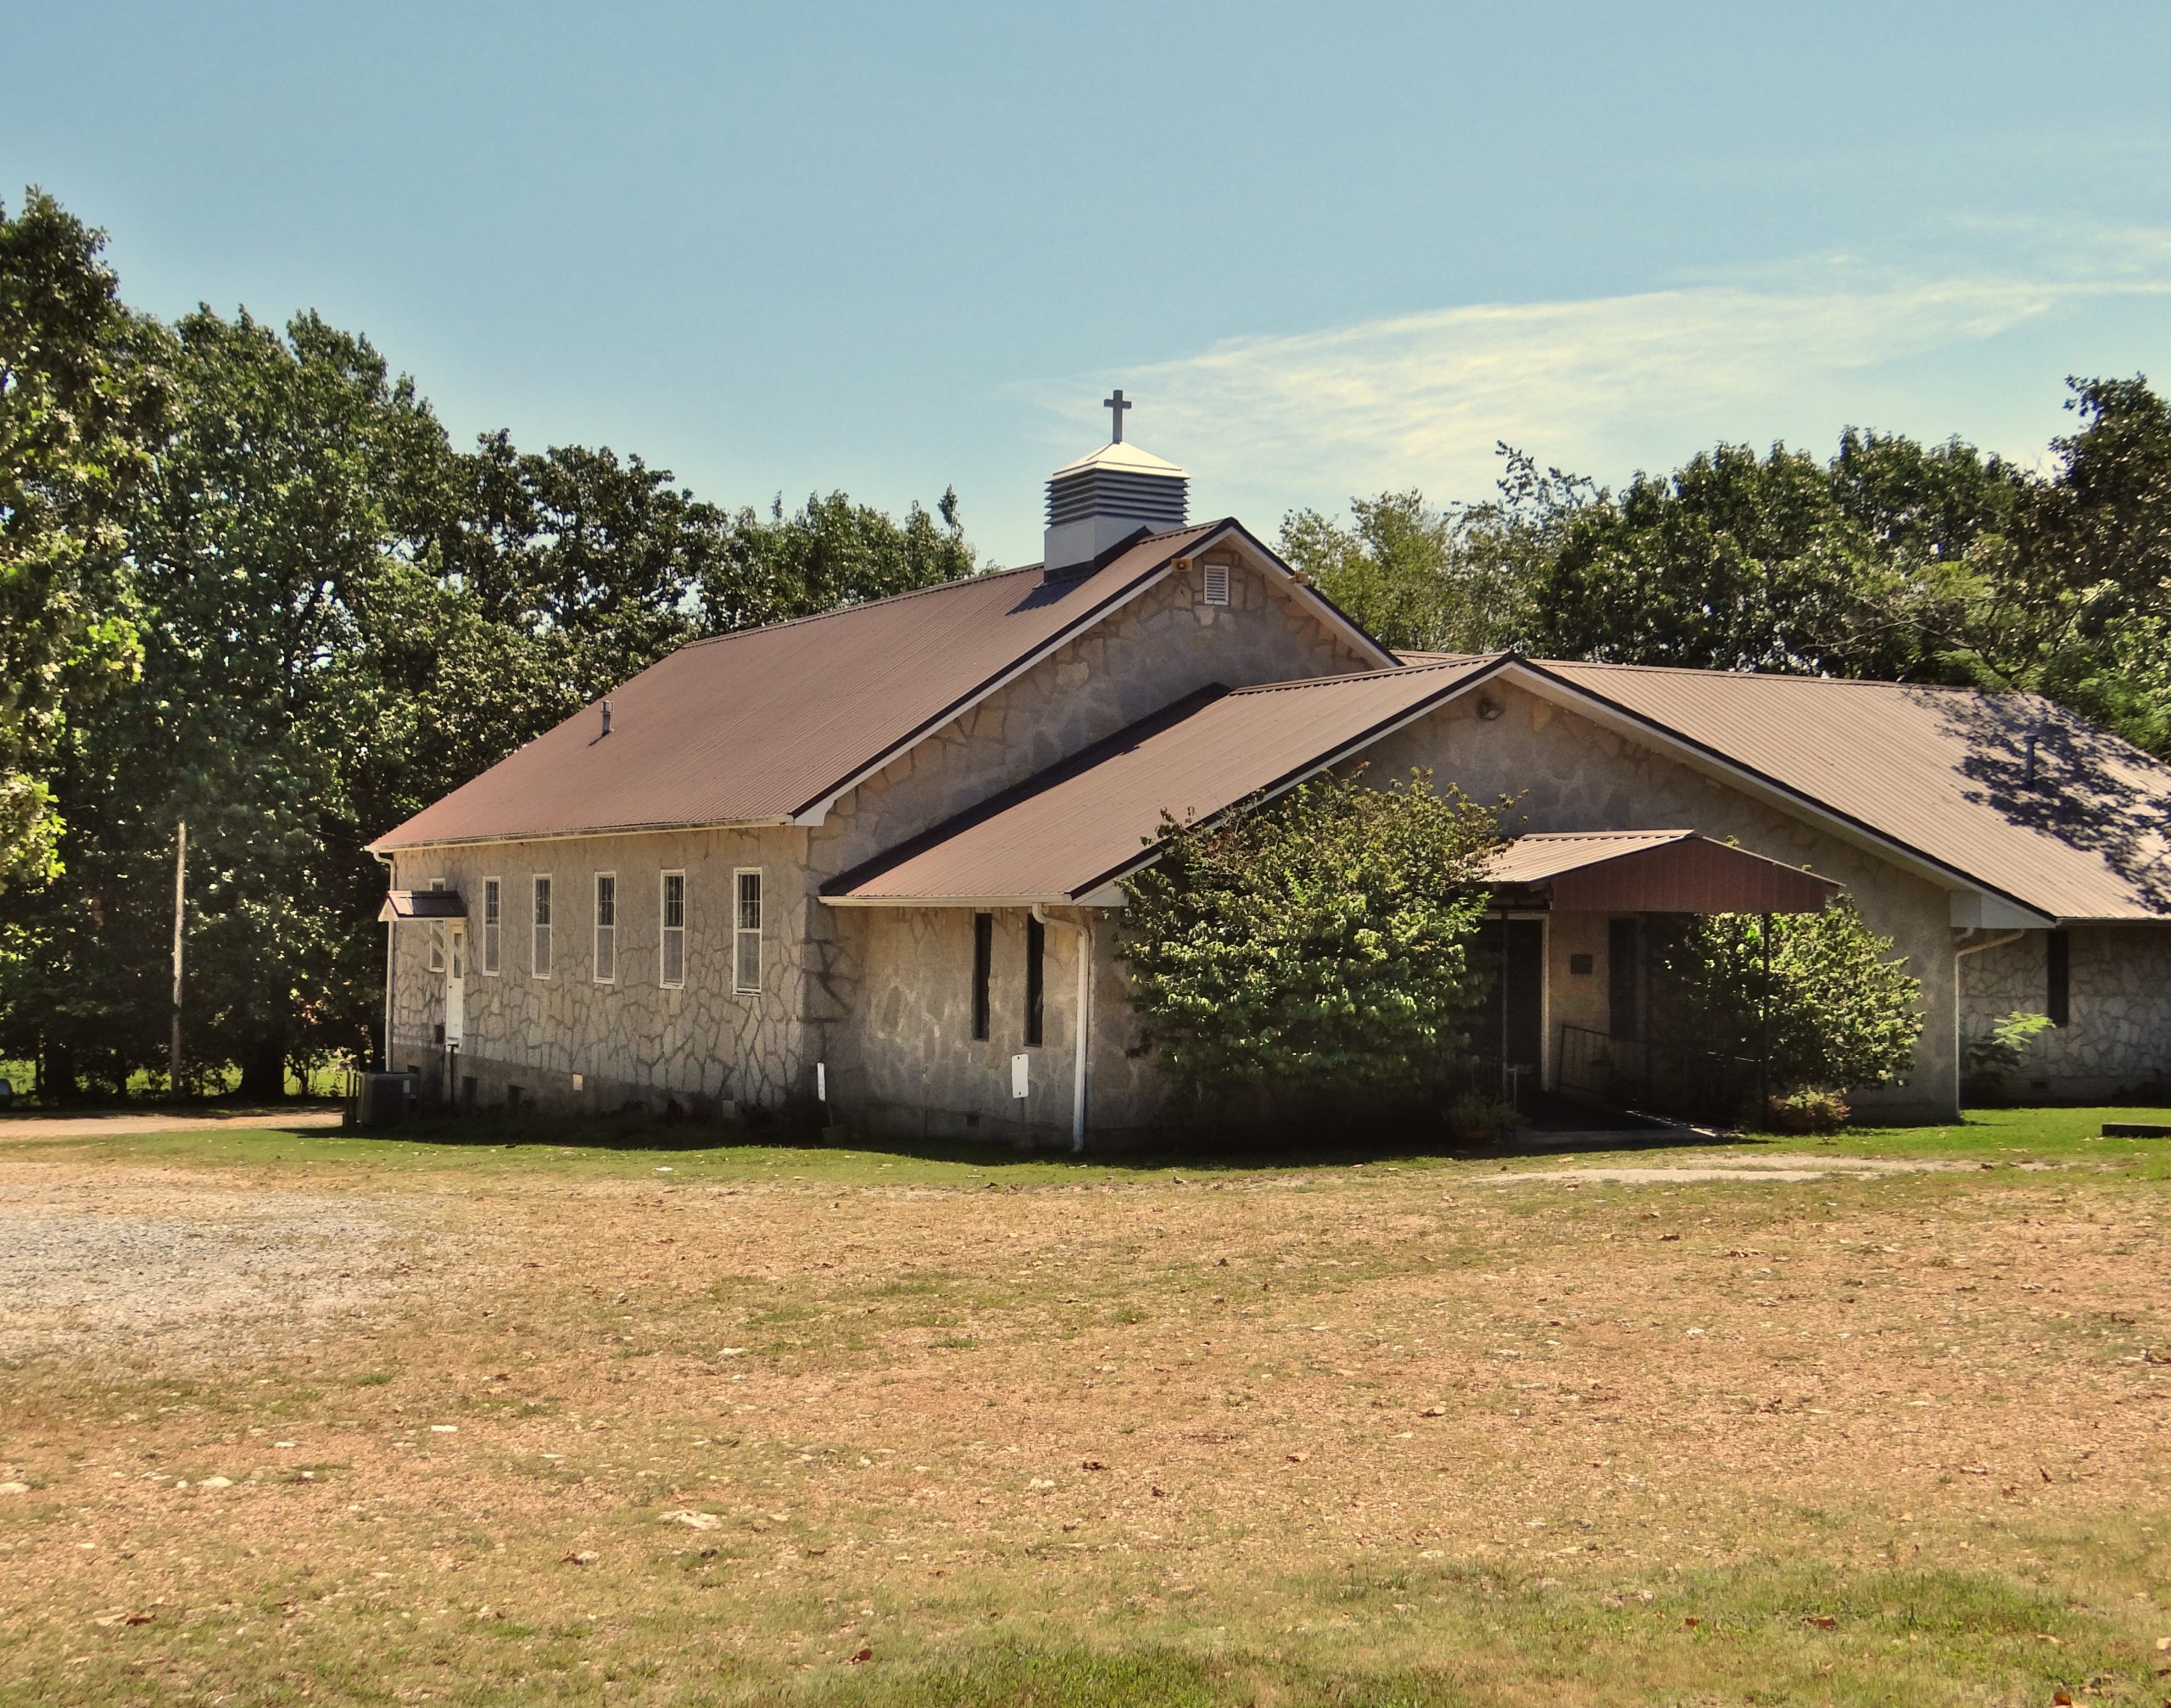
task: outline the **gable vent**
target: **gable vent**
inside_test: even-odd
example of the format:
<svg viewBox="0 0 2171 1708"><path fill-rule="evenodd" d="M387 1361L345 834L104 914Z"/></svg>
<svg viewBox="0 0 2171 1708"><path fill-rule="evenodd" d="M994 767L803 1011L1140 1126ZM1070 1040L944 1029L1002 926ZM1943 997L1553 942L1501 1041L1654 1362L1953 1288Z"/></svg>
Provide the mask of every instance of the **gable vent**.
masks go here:
<svg viewBox="0 0 2171 1708"><path fill-rule="evenodd" d="M1227 606L1230 602L1230 570L1225 564L1208 564L1203 567L1203 603L1212 606Z"/></svg>

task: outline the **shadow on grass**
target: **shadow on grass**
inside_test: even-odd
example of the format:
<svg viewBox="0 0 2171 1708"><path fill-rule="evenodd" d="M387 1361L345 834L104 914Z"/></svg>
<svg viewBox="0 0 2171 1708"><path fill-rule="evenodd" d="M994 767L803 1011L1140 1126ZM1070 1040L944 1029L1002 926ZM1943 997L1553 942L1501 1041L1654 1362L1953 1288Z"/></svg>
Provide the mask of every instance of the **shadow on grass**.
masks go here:
<svg viewBox="0 0 2171 1708"><path fill-rule="evenodd" d="M1644 1122L1632 1129L1614 1125L1578 1130L1555 1126L1485 1146L1459 1146L1443 1130L1387 1125L1358 1126L1327 1140L1315 1128L1169 1133L1140 1143L1077 1152L1008 1140L856 1135L839 1143L824 1143L807 1127L780 1119L743 1127L664 1120L650 1114L579 1118L533 1111L460 1115L424 1114L371 1136L432 1147L729 1156L862 1158L996 1170L1155 1174L1179 1170L1203 1176L1383 1164L1420 1165L1443 1160L1485 1160L1573 1153L1591 1155L1768 1143L1769 1139Z"/></svg>

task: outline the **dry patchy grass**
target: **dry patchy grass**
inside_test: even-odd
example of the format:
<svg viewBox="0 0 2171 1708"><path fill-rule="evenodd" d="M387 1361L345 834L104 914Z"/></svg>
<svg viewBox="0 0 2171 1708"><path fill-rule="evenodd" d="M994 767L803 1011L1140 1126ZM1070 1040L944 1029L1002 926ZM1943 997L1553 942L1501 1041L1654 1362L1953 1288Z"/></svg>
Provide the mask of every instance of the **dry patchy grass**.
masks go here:
<svg viewBox="0 0 2171 1708"><path fill-rule="evenodd" d="M516 1155L485 1171L308 1162L297 1140L277 1163L45 1151L10 1158L11 1229L61 1207L77 1221L247 1201L307 1248L237 1305L233 1230L201 1265L149 1264L156 1298L114 1289L13 1354L0 1469L0 1620L11 1650L0 1701L1380 1703L1877 1702L2156 1703L2171 1694L2164 1486L2171 1460L2171 1230L2163 1181L2091 1166L1655 1183L1518 1176L1476 1162L1189 1175L1072 1169L946 1181L871 1155L715 1175L665 1159L607 1176Z"/></svg>

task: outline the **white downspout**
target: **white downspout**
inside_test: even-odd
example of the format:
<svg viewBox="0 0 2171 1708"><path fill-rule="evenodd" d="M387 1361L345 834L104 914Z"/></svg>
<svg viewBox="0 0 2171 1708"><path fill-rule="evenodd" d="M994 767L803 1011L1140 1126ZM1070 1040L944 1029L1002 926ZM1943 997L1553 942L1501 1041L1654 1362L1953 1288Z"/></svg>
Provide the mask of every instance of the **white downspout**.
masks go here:
<svg viewBox="0 0 2171 1708"><path fill-rule="evenodd" d="M1030 910L1032 917L1045 927L1055 926L1074 934L1078 941L1078 968L1075 1002L1076 1010L1074 1056L1074 1098L1071 1148L1074 1153L1084 1151L1086 1141L1088 1083L1087 1058L1091 1010L1091 936L1089 925L1050 917L1041 903L1035 902Z"/></svg>
<svg viewBox="0 0 2171 1708"><path fill-rule="evenodd" d="M396 923L388 921L387 925L386 963L382 1025L382 1069L388 1073L394 1071L391 1049L393 1017L394 946L396 942ZM397 883L393 857L377 853L374 857L384 867L388 891Z"/></svg>

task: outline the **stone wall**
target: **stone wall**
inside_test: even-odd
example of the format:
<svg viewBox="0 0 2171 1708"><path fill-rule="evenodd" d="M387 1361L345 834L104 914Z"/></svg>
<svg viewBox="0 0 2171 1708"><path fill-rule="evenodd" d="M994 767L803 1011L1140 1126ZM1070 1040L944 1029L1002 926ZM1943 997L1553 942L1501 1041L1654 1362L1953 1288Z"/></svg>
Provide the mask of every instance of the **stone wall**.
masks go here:
<svg viewBox="0 0 2171 1708"><path fill-rule="evenodd" d="M511 1085L534 1102L599 1109L728 1100L765 1108L812 1091L804 1015L807 1000L809 882L803 829L662 833L485 845L399 854L393 888L425 890L438 879L466 900L469 952L459 1075L474 1077L478 1102L502 1102ZM414 921L393 926L392 1066L442 1073L435 1030L444 1019L445 974L427 970L433 926ZM761 991L734 991L733 927L736 870L760 868L765 889ZM684 985L661 985L661 875L683 870L687 885ZM606 985L594 980L594 874L617 874L617 977ZM531 877L540 872L553 877L553 952L548 977L533 974ZM497 972L483 970L483 885L488 876L500 878L505 904Z"/></svg>
<svg viewBox="0 0 2171 1708"><path fill-rule="evenodd" d="M2004 1078L2010 1096L2090 1101L2158 1092L2171 1078L2171 929L2139 925L2077 927L2068 932L2069 1024L2036 1034L2020 1067ZM2027 931L2012 941L1962 957L1961 1007L1963 1037L1984 1032L2010 1013L2046 1010L2048 931Z"/></svg>
<svg viewBox="0 0 2171 1708"><path fill-rule="evenodd" d="M840 1059L831 1072L841 1117L855 1129L921 1136L969 1136L1040 1143L1067 1143L1071 1132L1077 952L1075 936L1058 926L1046 930L1042 978L1042 1043L1026 1042L1025 1000L1028 913L1019 908L993 910L988 1038L972 1038L974 912L968 908L879 908L839 910L842 938L867 973L865 1014L855 1034L868 1041ZM1013 1097L1012 1058L1027 1055L1029 1095L1022 1102Z"/></svg>
<svg viewBox="0 0 2171 1708"><path fill-rule="evenodd" d="M969 1040L970 911L829 909L818 897L826 879L1204 685L1235 686L1369 667L1370 661L1320 623L1286 583L1229 554L1231 603L1204 605L1197 566L1142 594L852 791L813 829L695 831L492 845L400 854L393 887L422 890L438 878L467 898L472 952L459 1077L473 1079L478 1102L501 1103L512 1086L533 1101L599 1109L726 1099L760 1108L812 1094L816 1062L827 1065L833 1102L850 1119L916 1126L923 1108L931 1128L1069 1138L1076 947L1069 932L1049 930L1045 1045L1033 1052L1032 1092L1022 1116L1009 1096L1009 1056L1020 1047L1024 913L1008 910L998 919L992 1036L984 1047ZM395 926L393 1065L441 1075L444 974L426 971L430 926ZM735 868L765 872L764 988L751 998L732 990L731 905ZM662 989L658 978L661 873L688 874L688 968L684 989ZM617 876L618 972L611 985L592 980L593 876L606 870ZM553 874L555 950L550 979L529 973L529 876ZM480 972L482 879L503 878L505 913L499 973Z"/></svg>
<svg viewBox="0 0 2171 1708"><path fill-rule="evenodd" d="M1510 832L1688 828L1834 879L1848 889L1871 928L1892 938L1921 985L1927 1022L1913 1070L1904 1085L1862 1090L1856 1101L1863 1108L1895 1117L1950 1115L1958 1106L1955 956L1947 892L1851 844L1513 685L1494 683L1482 692L1503 710L1495 721L1478 718L1474 697L1463 699L1384 740L1368 753L1370 780L1383 784L1422 765L1482 801L1514 795L1502 823ZM1552 1017L1549 1047L1558 1039L1559 1013Z"/></svg>
<svg viewBox="0 0 2171 1708"><path fill-rule="evenodd" d="M1244 565L1231 553L1229 605L1204 604L1200 567L1170 576L899 759L838 803L812 834L809 859L818 880L841 873L1201 688L1296 679L1372 667L1279 577ZM968 1046L971 910L825 908L816 920L809 1013L819 1049L841 1086L840 1099L886 1124L914 1122L923 1102L944 1129L995 1130L1017 1118L1008 1096L1008 1055L1019 1046L1002 1027L1017 1003L997 995L996 1034L985 1047ZM1093 1125L1140 1124L1159 1101L1148 1065L1100 1040L1136 1030L1120 999L1121 970L1108 957L1113 929L1096 921ZM1070 1054L1075 964L1070 933L1051 929L1046 989L1047 1043L1035 1054L1029 1126L1067 1139L1070 1124ZM1023 911L998 914L997 971L1022 957Z"/></svg>

